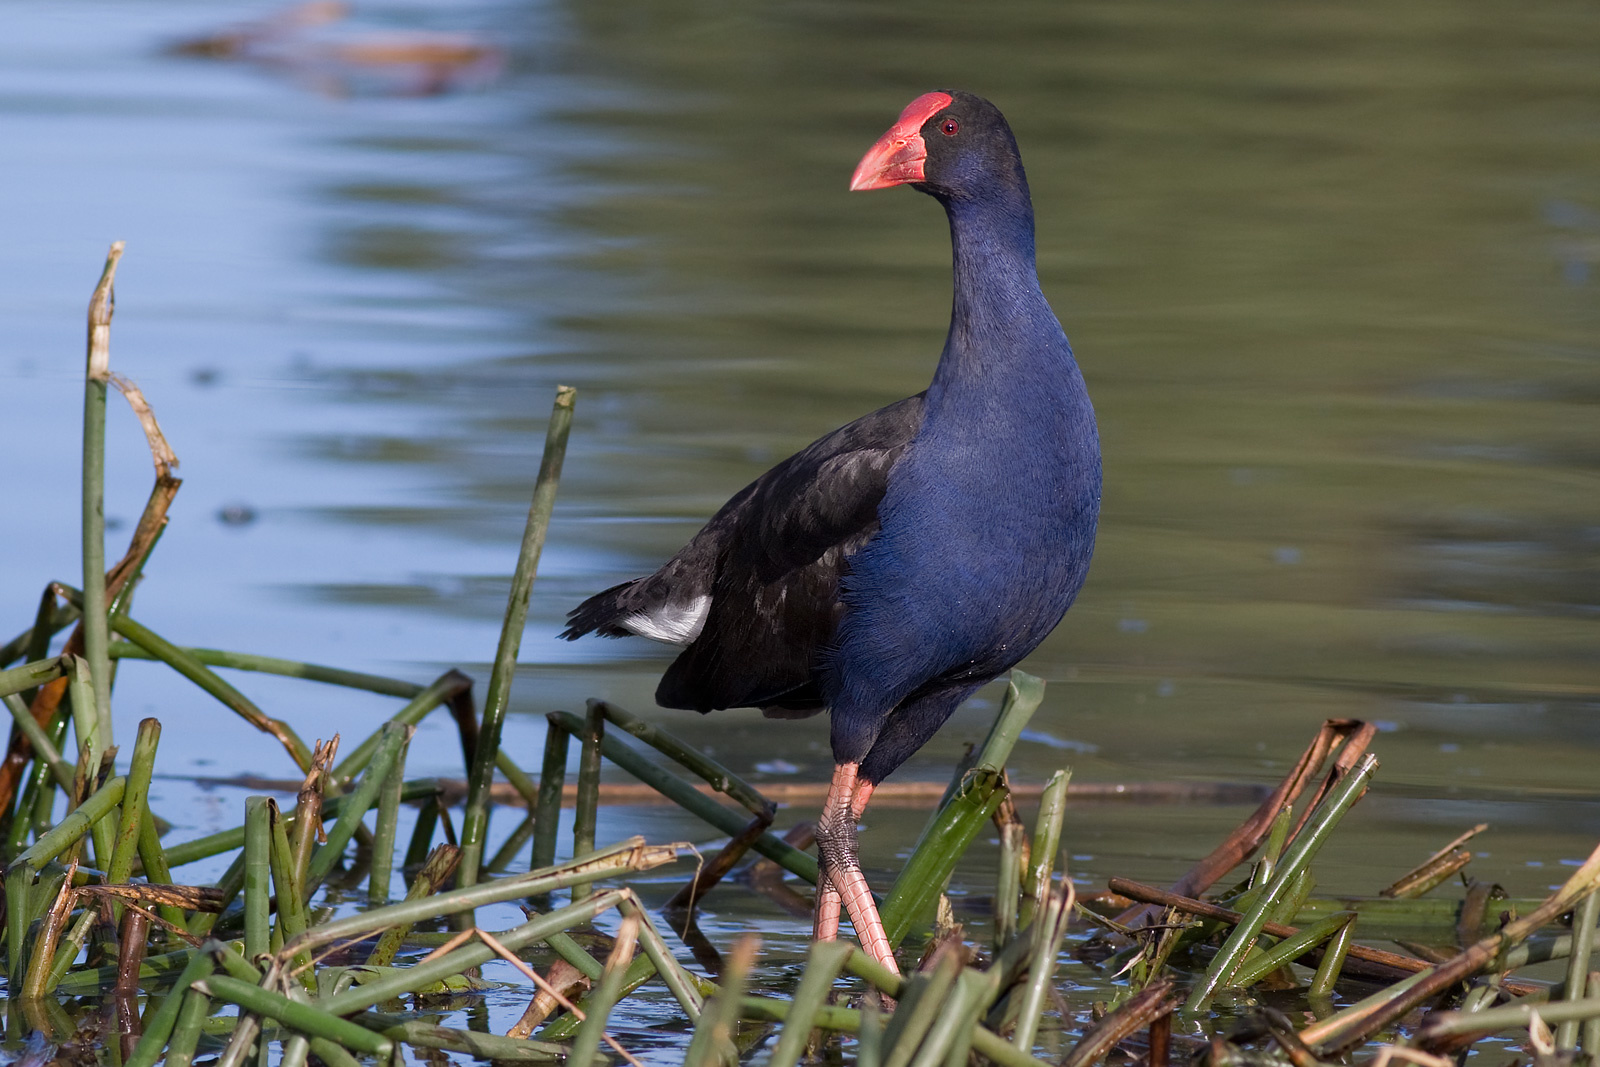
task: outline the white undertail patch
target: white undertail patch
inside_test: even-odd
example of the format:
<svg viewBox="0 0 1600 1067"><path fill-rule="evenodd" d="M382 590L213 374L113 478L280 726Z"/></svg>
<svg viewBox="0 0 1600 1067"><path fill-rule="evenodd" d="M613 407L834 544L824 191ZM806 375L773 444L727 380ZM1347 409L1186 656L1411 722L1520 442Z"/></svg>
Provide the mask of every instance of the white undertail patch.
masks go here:
<svg viewBox="0 0 1600 1067"><path fill-rule="evenodd" d="M710 595L701 595L688 602L669 603L652 612L635 613L622 620L622 627L639 636L672 644L685 645L696 639L701 633L710 610L711 600Z"/></svg>

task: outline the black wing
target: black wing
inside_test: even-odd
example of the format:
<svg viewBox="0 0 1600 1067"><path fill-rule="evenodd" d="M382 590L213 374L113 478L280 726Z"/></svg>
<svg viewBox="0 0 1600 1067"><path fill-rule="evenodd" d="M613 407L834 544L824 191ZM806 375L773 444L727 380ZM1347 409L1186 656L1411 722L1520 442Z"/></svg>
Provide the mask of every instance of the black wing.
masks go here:
<svg viewBox="0 0 1600 1067"><path fill-rule="evenodd" d="M655 617L688 610L702 596L710 600L698 635L664 674L656 695L661 706L705 711L738 706L768 706L800 711L822 706L817 674L818 654L832 636L839 616L838 585L848 558L878 531L877 511L890 471L921 426L924 397L920 394L867 415L827 435L778 465L734 496L679 553L654 574L608 589L573 609L564 638L573 639L591 631L614 637L634 632L626 624L632 616Z"/></svg>

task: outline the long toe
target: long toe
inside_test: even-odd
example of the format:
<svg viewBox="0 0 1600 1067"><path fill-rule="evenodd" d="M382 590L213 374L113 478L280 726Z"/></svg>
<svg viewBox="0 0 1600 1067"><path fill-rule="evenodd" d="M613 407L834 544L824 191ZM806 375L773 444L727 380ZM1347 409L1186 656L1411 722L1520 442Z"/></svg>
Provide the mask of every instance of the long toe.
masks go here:
<svg viewBox="0 0 1600 1067"><path fill-rule="evenodd" d="M864 950L878 962L896 974L900 973L897 963L869 885L858 866L833 873L832 877L838 882L840 895L858 939Z"/></svg>

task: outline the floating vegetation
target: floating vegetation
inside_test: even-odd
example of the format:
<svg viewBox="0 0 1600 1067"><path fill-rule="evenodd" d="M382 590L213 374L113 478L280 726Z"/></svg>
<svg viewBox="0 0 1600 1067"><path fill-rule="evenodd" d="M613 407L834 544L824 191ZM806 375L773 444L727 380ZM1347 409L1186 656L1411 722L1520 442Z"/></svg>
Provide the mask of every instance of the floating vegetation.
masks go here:
<svg viewBox="0 0 1600 1067"><path fill-rule="evenodd" d="M187 1066L202 1054L221 1067L257 1062L348 1064L451 1052L501 1062L638 1063L613 1023L645 985L678 1005L685 1031L671 1058L698 1067L755 1062L788 1067L819 1057L871 1067L983 1064L1092 1066L1104 1060L1312 1066L1375 1044L1376 1058L1441 1067L1483 1039L1511 1032L1540 1063L1600 1055L1600 970L1592 969L1600 848L1546 899L1515 900L1465 876L1469 831L1369 898L1315 898L1317 857L1378 772L1370 727L1347 719L1326 723L1288 776L1235 831L1169 890L1114 877L1108 891L1081 901L1060 859L1071 771L1014 789L1004 765L1043 697L1043 682L1016 671L988 736L955 771L881 909L888 937L916 967L902 978L846 942L815 943L796 982L763 975L759 937L745 935L703 975L680 961L698 901L755 854L746 885L804 903L781 879L817 880L806 825L777 832L774 799L657 726L605 701L550 714L539 776L527 775L500 745L518 644L560 473L575 393L559 389L480 716L469 677L453 669L428 685L252 654L183 647L132 618L132 595L178 486L173 456L137 387L110 372L108 345L117 244L92 299L85 409L83 589L50 583L30 627L0 648L0 694L15 723L0 783L5 876L3 936L8 1037L28 1060ZM111 703L115 662L131 658L161 661L278 743L303 773L292 807L249 795L236 828L167 847L148 797L162 730L153 717L140 722L125 774L115 774ZM688 844L595 840L605 762L727 836L660 910L650 907L629 880L687 858ZM388 721L341 756L338 739L308 744L215 671L266 672L378 693L404 702ZM113 384L135 406L154 455L156 482L126 554L108 569L101 550L105 402ZM976 944L954 920L946 891L959 861L991 824L999 837L988 938ZM405 773L414 728L439 707L455 719L467 776L458 791ZM483 1015L455 1027L450 997L482 991L481 967L499 959L518 973L528 1008L505 1033L488 1032ZM1084 1024L1057 978L1073 921L1097 931L1072 940L1071 956L1100 970L1117 993ZM491 856L487 824L496 803L520 804L523 820ZM232 861L213 885L183 885L173 870L224 855ZM517 903L525 919L505 930L479 927L477 909ZM1512 977L1529 964L1565 959L1564 982ZM557 861L562 806L575 808L571 860ZM1014 803L1023 795L1039 803L1030 827ZM401 837L403 805L418 808L408 840ZM1459 877L1461 900L1435 893ZM609 938L592 924L614 910ZM565 781L575 741L576 782ZM396 870L410 874L397 901Z"/></svg>

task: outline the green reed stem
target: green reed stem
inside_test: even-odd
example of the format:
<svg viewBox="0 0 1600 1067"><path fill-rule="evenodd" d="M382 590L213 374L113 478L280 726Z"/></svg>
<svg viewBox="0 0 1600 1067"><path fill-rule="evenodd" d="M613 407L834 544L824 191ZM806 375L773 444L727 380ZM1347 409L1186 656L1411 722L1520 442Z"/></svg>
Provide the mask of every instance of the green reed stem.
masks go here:
<svg viewBox="0 0 1600 1067"><path fill-rule="evenodd" d="M443 803L438 793L436 792L423 798L412 832L404 861L404 867L408 869L423 863L432 850L433 835L438 826ZM403 790L402 799L416 799L407 796Z"/></svg>
<svg viewBox="0 0 1600 1067"><path fill-rule="evenodd" d="M295 875L294 851L287 832L286 822L274 801L268 800L270 839L269 867L277 905L279 941L288 942L305 932L310 922L302 885ZM293 966L299 968L311 963L309 951L293 957ZM304 980L311 982L314 978L308 966L302 973Z"/></svg>
<svg viewBox="0 0 1600 1067"><path fill-rule="evenodd" d="M411 699L423 692L423 686L408 681L312 663L240 652L197 647L182 646L180 650L204 665L291 677L402 698ZM158 656L135 643L116 641L108 647L112 659L160 660Z"/></svg>
<svg viewBox="0 0 1600 1067"><path fill-rule="evenodd" d="M535 815L535 832L530 867L536 869L551 865L555 858L561 806L569 744L571 735L552 714L549 719L539 782L539 789Z"/></svg>
<svg viewBox="0 0 1600 1067"><path fill-rule="evenodd" d="M534 838L536 817L531 810L485 864L485 873L495 875L503 874L521 851Z"/></svg>
<svg viewBox="0 0 1600 1067"><path fill-rule="evenodd" d="M720 1063L730 1063L731 1067L736 1067L738 1059L737 1052L733 1043L749 973L753 965L758 942L754 935L744 935L727 957L721 982L699 1019L685 1057L685 1067L708 1067Z"/></svg>
<svg viewBox="0 0 1600 1067"><path fill-rule="evenodd" d="M795 1067L804 1053L812 1032L814 1019L827 1000L834 983L853 951L848 941L813 942L799 985L795 991L779 1040L768 1061L768 1067Z"/></svg>
<svg viewBox="0 0 1600 1067"><path fill-rule="evenodd" d="M413 728L397 724L395 728L402 733L399 751L393 759L381 786L373 838L371 866L368 889L368 903L375 906L388 903L390 882L393 872L395 846L408 745Z"/></svg>
<svg viewBox="0 0 1600 1067"><path fill-rule="evenodd" d="M298 1002L266 989L225 975L214 974L193 983L201 992L237 1004L247 1011L274 1019L311 1037L322 1037L359 1052L385 1057L392 1055L394 1045L391 1039L315 1006Z"/></svg>
<svg viewBox="0 0 1600 1067"><path fill-rule="evenodd" d="M679 1003L685 1014L692 1022L697 1022L704 1006L704 995L700 987L709 984L689 973L676 959L651 918L648 911L630 889L627 897L620 906L622 915L639 919L639 941L647 957ZM592 960L585 951L584 956Z"/></svg>
<svg viewBox="0 0 1600 1067"><path fill-rule="evenodd" d="M92 751L91 767L98 767L98 752L111 744L110 681L106 600L104 531L104 474L107 389L110 378L109 353L110 326L114 308L114 278L124 245L119 241L111 245L104 267L89 303L82 456L82 580L84 596L83 621L84 648L96 702L94 711L100 748Z"/></svg>
<svg viewBox="0 0 1600 1067"><path fill-rule="evenodd" d="M1030 954L1026 982L1021 992L1016 1029L1011 1043L1023 1053L1031 1052L1042 1016L1046 993L1051 986L1058 959L1061 941L1065 934L1071 914L1067 904L1071 889L1064 874L1060 891L1048 895L1032 929L1032 950Z"/></svg>
<svg viewBox="0 0 1600 1067"><path fill-rule="evenodd" d="M322 1002L323 1009L336 1014L346 1015L392 998L430 985L496 958L496 953L485 945L478 943L464 946L451 952L333 995ZM617 905L624 897L624 890L612 890L535 918L515 928L494 935L505 947L514 951L555 933L591 920L597 915Z"/></svg>
<svg viewBox="0 0 1600 1067"><path fill-rule="evenodd" d="M190 988L185 992L166 1052L164 1067L190 1067L197 1047L203 1024L210 1013L210 998L194 988Z"/></svg>
<svg viewBox="0 0 1600 1067"><path fill-rule="evenodd" d="M311 752L291 726L269 716L230 684L185 650L124 615L118 615L110 621L115 631L137 644L193 682L259 730L278 738L302 772L309 771L311 764Z"/></svg>
<svg viewBox="0 0 1600 1067"><path fill-rule="evenodd" d="M963 970L958 974L956 983L934 1023L911 1062L911 1067L935 1067L953 1061L964 1067L969 1062L973 1027L993 994L990 975L972 970Z"/></svg>
<svg viewBox="0 0 1600 1067"><path fill-rule="evenodd" d="M143 1026L144 1031L131 1056L124 1062L123 1067L153 1067L172 1035L192 983L213 974L215 965L207 953L200 951L190 951L188 962L172 989L155 1009L147 1013Z"/></svg>
<svg viewBox="0 0 1600 1067"><path fill-rule="evenodd" d="M31 745L36 758L44 763L57 784L69 792L74 788L73 767L63 759L59 751L33 717L28 707L19 696L13 693L8 693L2 698L18 729ZM19 805L19 812L24 809Z"/></svg>
<svg viewBox="0 0 1600 1067"><path fill-rule="evenodd" d="M715 760L693 748L666 731L621 708L604 701L589 701L591 710L598 708L606 719L702 778L715 789L741 804L754 815L769 816L775 811L775 805L750 784Z"/></svg>
<svg viewBox="0 0 1600 1067"><path fill-rule="evenodd" d="M1018 925L1018 911L1021 888L1023 860L1022 853L1025 831L1021 823L1007 823L1002 829L998 862L996 896L993 910L994 916L993 948L997 953L1015 936Z"/></svg>
<svg viewBox="0 0 1600 1067"><path fill-rule="evenodd" d="M1228 982L1234 988L1248 988L1278 968L1290 963L1323 942L1335 937L1355 918L1354 913L1333 915L1300 929L1297 933L1242 964Z"/></svg>
<svg viewBox="0 0 1600 1067"><path fill-rule="evenodd" d="M540 468L511 585L501 634L484 701L477 749L470 774L461 837L462 856L458 876L459 885L468 886L478 881L487 834L490 806L490 791L519 648L527 617L528 604L553 507L569 433L576 390L562 385L557 391Z"/></svg>
<svg viewBox="0 0 1600 1067"><path fill-rule="evenodd" d="M244 852L244 945L247 958L254 960L271 951L269 926L271 883L271 852L270 797L249 795L246 799L246 814Z"/></svg>
<svg viewBox="0 0 1600 1067"><path fill-rule="evenodd" d="M472 684L470 678L455 669L446 672L425 688L413 687L416 691L410 694L410 700L389 721L415 727L421 723L431 712ZM381 728L369 735L332 769L328 778L346 788L366 766L381 741L383 734Z"/></svg>
<svg viewBox="0 0 1600 1067"><path fill-rule="evenodd" d="M0 671L0 693L5 695L21 693L63 676L70 668L70 657L63 656L29 662L20 666Z"/></svg>
<svg viewBox="0 0 1600 1067"><path fill-rule="evenodd" d="M371 1024L386 1036L414 1047L440 1049L467 1053L479 1060L501 1063L533 1062L538 1063L558 1063L566 1058L569 1046L436 1026L422 1020L393 1023L393 1015ZM366 1020L368 1016L358 1016L358 1020Z"/></svg>
<svg viewBox="0 0 1600 1067"><path fill-rule="evenodd" d="M615 735L608 733L601 739L600 752L614 764L730 837L741 835L748 824L745 816L700 793L692 784L648 760ZM814 884L818 878L815 858L793 847L769 831L756 839L750 848L798 876ZM552 712L549 718L580 738L586 728L583 720L569 712Z"/></svg>
<svg viewBox="0 0 1600 1067"><path fill-rule="evenodd" d="M444 892L423 900L393 904L316 926L283 947L285 952L312 948L342 940L363 937L394 925L468 912L478 907L589 882L624 871L647 870L676 858L678 845L656 846L645 845L642 838L637 837L558 866Z"/></svg>
<svg viewBox="0 0 1600 1067"><path fill-rule="evenodd" d="M167 861L170 867L178 867L240 848L244 841L244 830L241 826L178 844L166 849ZM422 800L437 795L439 787L437 780L427 778L408 781L402 793L402 801ZM325 818L335 818L347 809L351 801L351 796L327 798L324 803L322 813ZM287 818L292 827L299 821L292 815Z"/></svg>
<svg viewBox="0 0 1600 1067"><path fill-rule="evenodd" d="M915 921L932 905L956 865L1004 798L1001 770L1023 729L1042 701L1046 684L1040 679L1013 668L1002 706L983 745L951 798L930 821L880 910L890 944L899 945Z"/></svg>
<svg viewBox="0 0 1600 1067"><path fill-rule="evenodd" d="M596 834L601 765L601 746L605 736L605 719L598 707L591 706L587 713L583 730L579 735L581 743L578 772L577 791L573 828L573 855L580 855L594 850Z"/></svg>
<svg viewBox="0 0 1600 1067"><path fill-rule="evenodd" d="M455 868L460 853L454 846L442 845L428 856L409 887L403 903L413 903L435 895ZM406 937L415 924L403 921L384 930L365 962L368 967L386 966L392 963Z"/></svg>

